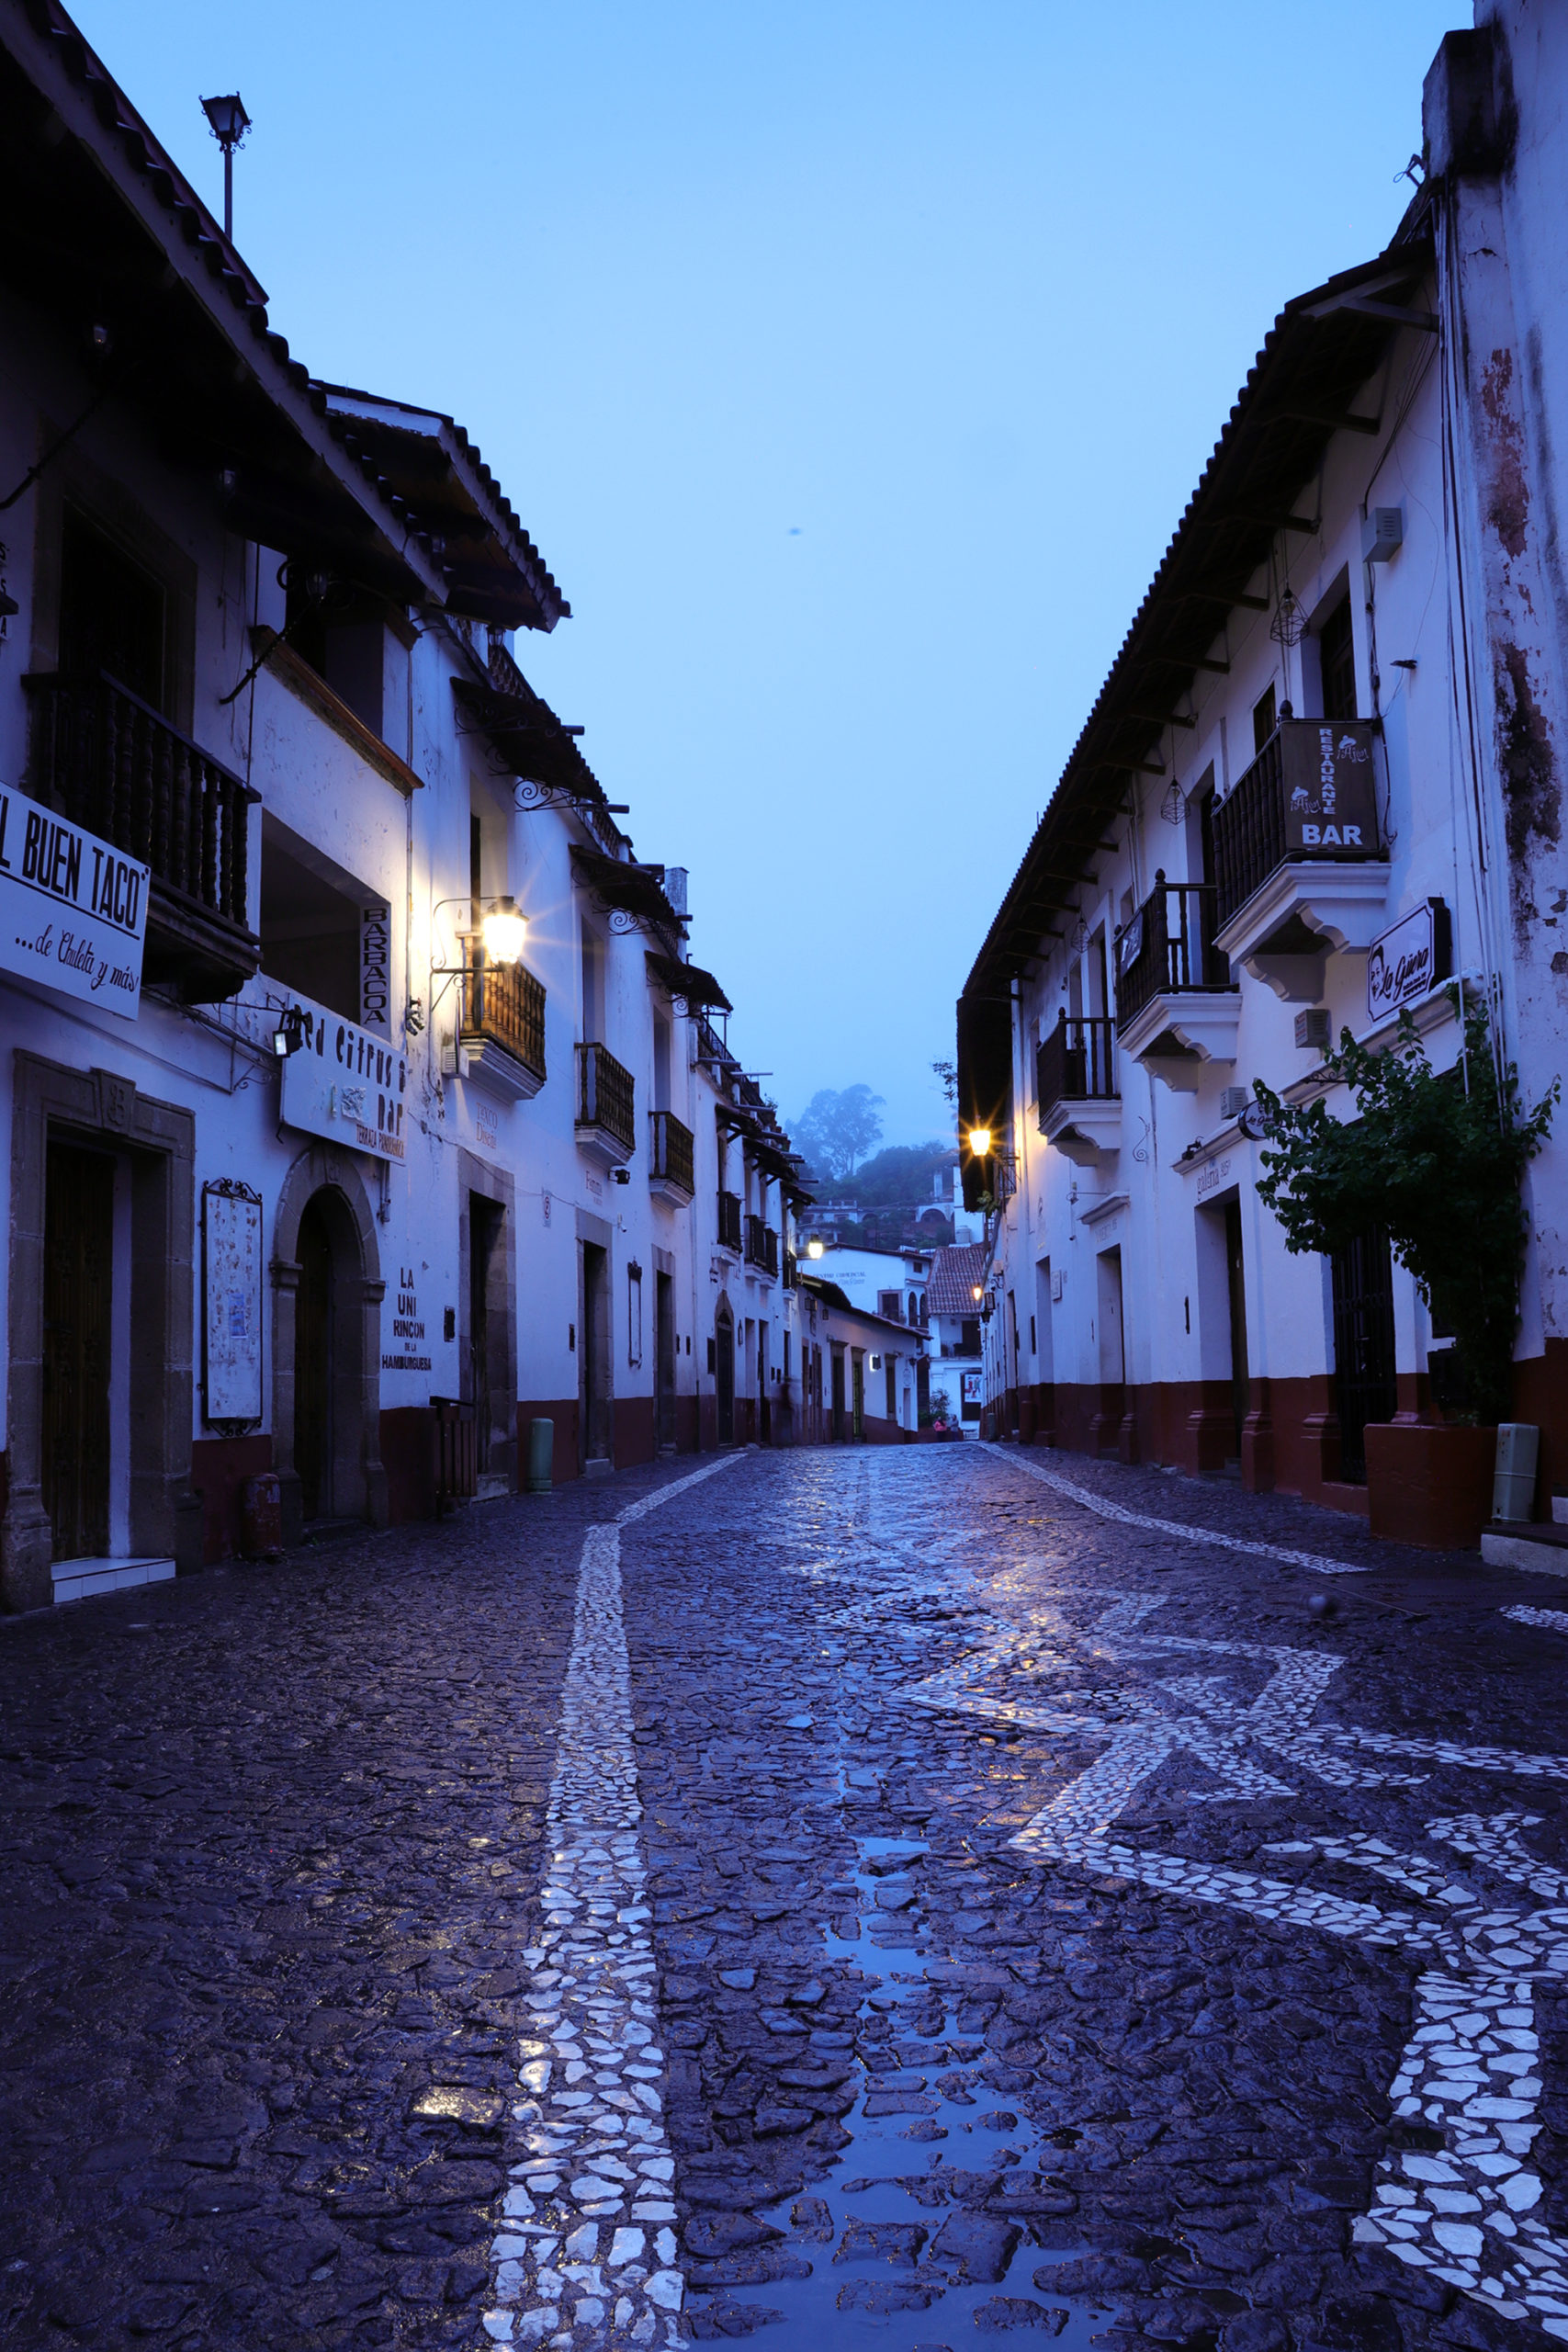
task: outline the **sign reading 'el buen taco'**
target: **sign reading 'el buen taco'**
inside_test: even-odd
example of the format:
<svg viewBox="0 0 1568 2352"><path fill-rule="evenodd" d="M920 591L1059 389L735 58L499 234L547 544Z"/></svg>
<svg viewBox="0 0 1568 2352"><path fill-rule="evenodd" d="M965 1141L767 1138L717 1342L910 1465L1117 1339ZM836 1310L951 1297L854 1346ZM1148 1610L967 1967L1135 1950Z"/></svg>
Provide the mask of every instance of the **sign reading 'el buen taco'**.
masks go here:
<svg viewBox="0 0 1568 2352"><path fill-rule="evenodd" d="M14 789L0 786L0 967L78 999L96 1002L129 1019L138 1017L150 879L149 867Z"/></svg>

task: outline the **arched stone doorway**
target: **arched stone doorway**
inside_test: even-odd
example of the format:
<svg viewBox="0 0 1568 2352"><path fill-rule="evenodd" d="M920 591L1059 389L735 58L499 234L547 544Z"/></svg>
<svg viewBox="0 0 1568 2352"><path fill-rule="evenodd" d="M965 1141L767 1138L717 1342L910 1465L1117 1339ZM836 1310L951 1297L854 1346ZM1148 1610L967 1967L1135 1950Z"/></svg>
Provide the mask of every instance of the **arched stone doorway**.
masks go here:
<svg viewBox="0 0 1568 2352"><path fill-rule="evenodd" d="M721 1294L716 1309L715 1327L715 1356L717 1441L722 1447L735 1442L735 1335L733 1312L727 1296Z"/></svg>
<svg viewBox="0 0 1568 2352"><path fill-rule="evenodd" d="M271 1271L274 1288L273 1456L281 1484L285 1542L297 1542L306 1521L318 1518L363 1518L385 1525L388 1516L386 1476L379 1453L379 1378L381 1305L384 1294L374 1215L357 1165L342 1152L322 1144L301 1155L288 1173L279 1197Z"/></svg>

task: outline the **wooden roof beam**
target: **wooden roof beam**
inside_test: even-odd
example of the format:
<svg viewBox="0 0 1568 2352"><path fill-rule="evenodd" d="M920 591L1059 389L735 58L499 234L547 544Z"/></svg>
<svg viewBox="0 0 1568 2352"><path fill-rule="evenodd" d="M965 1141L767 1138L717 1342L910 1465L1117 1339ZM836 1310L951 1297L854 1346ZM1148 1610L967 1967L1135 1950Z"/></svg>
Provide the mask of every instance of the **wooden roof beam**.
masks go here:
<svg viewBox="0 0 1568 2352"><path fill-rule="evenodd" d="M1186 586L1177 593L1187 599L1266 613L1269 608L1267 599L1241 592L1230 592L1199 586Z"/></svg>
<svg viewBox="0 0 1568 2352"><path fill-rule="evenodd" d="M1127 711L1123 715L1127 719L1162 726L1168 724L1181 727L1190 730L1196 729L1198 723L1195 718L1174 712L1160 714L1135 709Z"/></svg>
<svg viewBox="0 0 1568 2352"><path fill-rule="evenodd" d="M1343 430L1358 432L1367 435L1375 435L1382 431L1382 415L1371 418L1349 412L1328 412L1293 406L1287 406L1270 410L1256 421L1262 425L1282 421L1315 425L1330 432Z"/></svg>

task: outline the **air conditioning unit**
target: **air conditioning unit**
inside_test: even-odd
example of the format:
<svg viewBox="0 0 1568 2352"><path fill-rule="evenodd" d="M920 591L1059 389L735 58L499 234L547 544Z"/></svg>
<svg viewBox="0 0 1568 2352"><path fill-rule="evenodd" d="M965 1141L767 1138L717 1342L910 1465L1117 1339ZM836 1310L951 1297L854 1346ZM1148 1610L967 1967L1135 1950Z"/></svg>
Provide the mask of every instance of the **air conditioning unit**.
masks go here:
<svg viewBox="0 0 1568 2352"><path fill-rule="evenodd" d="M1386 562L1398 554L1403 543L1403 508L1397 505L1374 507L1369 511L1362 523L1361 550L1363 560L1377 563Z"/></svg>
<svg viewBox="0 0 1568 2352"><path fill-rule="evenodd" d="M1296 1014L1294 1023L1294 1041L1298 1048L1328 1051L1331 1042L1331 1021L1327 1008L1309 1008Z"/></svg>
<svg viewBox="0 0 1568 2352"><path fill-rule="evenodd" d="M1223 1090L1220 1100L1221 1116L1227 1120L1239 1119L1247 1105L1249 1099L1248 1089L1244 1085L1233 1085Z"/></svg>

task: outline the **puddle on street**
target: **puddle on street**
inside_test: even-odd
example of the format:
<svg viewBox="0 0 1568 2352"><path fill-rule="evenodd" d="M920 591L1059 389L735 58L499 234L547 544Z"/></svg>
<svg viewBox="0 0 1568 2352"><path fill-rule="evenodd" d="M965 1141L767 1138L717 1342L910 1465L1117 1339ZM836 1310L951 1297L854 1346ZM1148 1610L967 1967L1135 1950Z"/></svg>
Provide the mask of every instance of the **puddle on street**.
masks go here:
<svg viewBox="0 0 1568 2352"><path fill-rule="evenodd" d="M758 2352L794 2352L796 2346L863 2345L879 2352L956 2352L1000 2340L1084 2352L1115 2321L1114 2306L1052 2293L1049 2270L1089 2251L1074 2215L997 2217L955 2200L943 2180L960 2175L1054 2175L1064 2151L987 2084L984 2039L959 2031L947 1987L941 2031L920 2035L900 2023L900 2011L932 2014L932 1989L913 1924L908 1945L872 1942L864 1930L898 1914L875 1907L876 1892L897 1879L899 1856L916 1863L929 1849L919 1838L856 1837L860 1867L835 1883L841 1913L859 1907L863 1929L856 1941L826 1932L825 1956L857 1970L865 1982L856 2028L881 2013L891 2021L885 2064L876 2064L846 2030L814 2030L801 2054L825 2068L854 2063L860 2078L852 2109L840 2120L851 2137L826 2178L757 2212L757 2219L783 2234L746 2252L810 2274L688 2293L687 2313L715 2320L704 2335L750 2334L759 2313ZM889 2114L865 2110L893 2092L908 2096L908 2109ZM987 2311L999 2300L1014 2304L1010 2312Z"/></svg>

